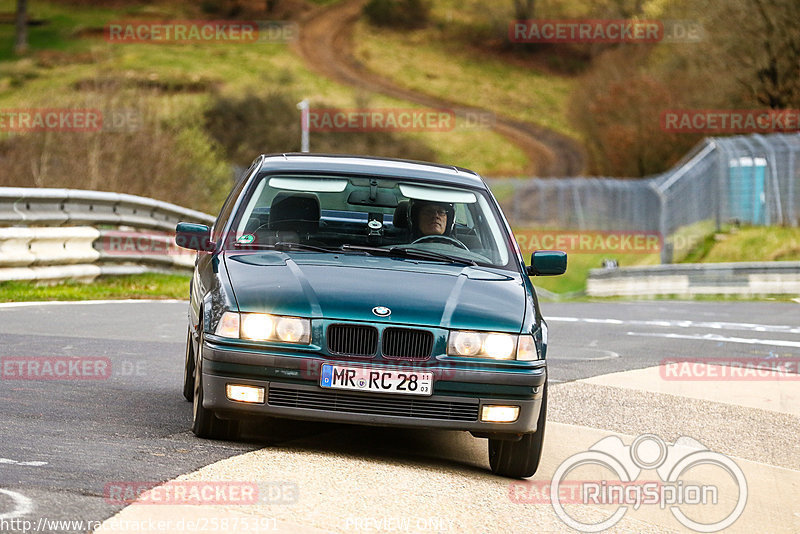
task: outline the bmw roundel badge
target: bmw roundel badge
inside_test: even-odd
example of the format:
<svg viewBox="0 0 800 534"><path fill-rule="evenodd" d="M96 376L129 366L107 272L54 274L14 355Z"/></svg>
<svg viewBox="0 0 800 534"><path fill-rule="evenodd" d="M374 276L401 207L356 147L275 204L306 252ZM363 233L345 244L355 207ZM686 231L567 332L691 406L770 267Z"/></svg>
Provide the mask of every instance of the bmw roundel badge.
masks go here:
<svg viewBox="0 0 800 534"><path fill-rule="evenodd" d="M382 317L386 317L390 315L391 314L391 310L387 307L383 306L377 306L372 309L372 312L377 316Z"/></svg>

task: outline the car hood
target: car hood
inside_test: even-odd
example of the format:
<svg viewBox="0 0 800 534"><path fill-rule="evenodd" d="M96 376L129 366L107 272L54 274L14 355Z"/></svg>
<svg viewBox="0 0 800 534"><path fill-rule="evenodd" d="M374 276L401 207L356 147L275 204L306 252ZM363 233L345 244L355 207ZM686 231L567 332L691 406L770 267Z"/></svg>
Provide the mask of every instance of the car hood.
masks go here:
<svg viewBox="0 0 800 534"><path fill-rule="evenodd" d="M269 313L339 320L383 322L434 327L520 332L526 305L525 291L521 276L517 273L459 265L394 258L313 253L286 253L270 251L263 253L226 253L225 263L240 311ZM379 306L389 307L391 316L383 318L376 316L372 310Z"/></svg>

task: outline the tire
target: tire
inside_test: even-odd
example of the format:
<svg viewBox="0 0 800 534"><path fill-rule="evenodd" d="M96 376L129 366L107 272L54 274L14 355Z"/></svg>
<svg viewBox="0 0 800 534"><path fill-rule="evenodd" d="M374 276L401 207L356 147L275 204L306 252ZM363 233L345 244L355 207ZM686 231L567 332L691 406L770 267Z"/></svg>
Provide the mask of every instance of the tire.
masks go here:
<svg viewBox="0 0 800 534"><path fill-rule="evenodd" d="M502 476L514 478L526 478L534 475L538 468L542 452L546 421L547 397L547 386L545 383L541 408L537 424L537 431L523 435L522 439L515 441L496 439L489 439L488 447L489 453L489 460L492 473Z"/></svg>
<svg viewBox="0 0 800 534"><path fill-rule="evenodd" d="M202 333L198 343L197 357L195 358L193 388L193 414L192 431L197 437L218 440L235 440L239 433L239 421L218 419L212 411L203 407L204 390L202 381L203 341Z"/></svg>
<svg viewBox="0 0 800 534"><path fill-rule="evenodd" d="M187 402L193 402L194 394L194 362L195 358L194 354L194 350L192 342L191 329L189 328L187 333L186 348L184 372L183 389L183 395Z"/></svg>

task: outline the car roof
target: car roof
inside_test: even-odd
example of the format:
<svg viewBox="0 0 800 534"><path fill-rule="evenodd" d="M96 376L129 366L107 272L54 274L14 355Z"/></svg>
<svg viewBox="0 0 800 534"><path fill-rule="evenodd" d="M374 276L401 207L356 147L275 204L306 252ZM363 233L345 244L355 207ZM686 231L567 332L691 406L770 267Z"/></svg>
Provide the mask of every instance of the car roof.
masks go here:
<svg viewBox="0 0 800 534"><path fill-rule="evenodd" d="M410 160L365 156L330 154L286 153L265 155L259 170L274 172L312 172L383 177L395 177L409 178L424 182L435 182L486 188L482 178L477 173L464 168Z"/></svg>

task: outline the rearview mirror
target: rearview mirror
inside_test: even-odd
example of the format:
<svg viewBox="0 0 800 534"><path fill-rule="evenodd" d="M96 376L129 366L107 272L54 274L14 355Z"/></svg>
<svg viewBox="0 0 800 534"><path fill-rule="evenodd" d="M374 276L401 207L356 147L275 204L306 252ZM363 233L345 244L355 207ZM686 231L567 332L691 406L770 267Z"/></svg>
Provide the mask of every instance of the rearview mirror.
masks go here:
<svg viewBox="0 0 800 534"><path fill-rule="evenodd" d="M176 233L175 242L180 247L205 252L214 250L215 245L210 239L210 229L207 225L184 222L179 222L176 228Z"/></svg>
<svg viewBox="0 0 800 534"><path fill-rule="evenodd" d="M562 251L550 251L540 250L534 252L531 256L531 260L530 264L526 269L528 276L545 276L560 275L565 273L567 266L567 254Z"/></svg>
<svg viewBox="0 0 800 534"><path fill-rule="evenodd" d="M398 201L395 195L389 192L380 191L374 192L360 190L358 191L353 191L348 198L348 203L354 205L363 205L390 208L394 208L398 205Z"/></svg>
<svg viewBox="0 0 800 534"><path fill-rule="evenodd" d="M394 208L398 205L398 201L395 195L392 191L384 190L380 190L378 179L371 179L369 184L370 186L369 190L358 190L351 193L348 198L348 203L355 205L365 205L389 208Z"/></svg>

